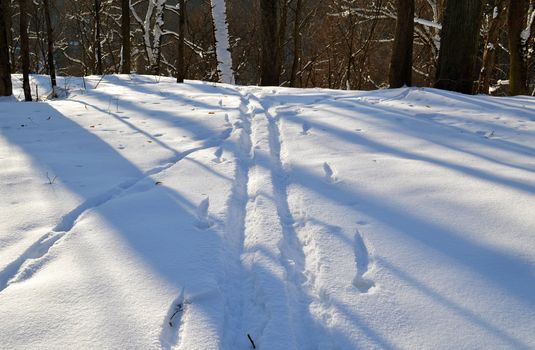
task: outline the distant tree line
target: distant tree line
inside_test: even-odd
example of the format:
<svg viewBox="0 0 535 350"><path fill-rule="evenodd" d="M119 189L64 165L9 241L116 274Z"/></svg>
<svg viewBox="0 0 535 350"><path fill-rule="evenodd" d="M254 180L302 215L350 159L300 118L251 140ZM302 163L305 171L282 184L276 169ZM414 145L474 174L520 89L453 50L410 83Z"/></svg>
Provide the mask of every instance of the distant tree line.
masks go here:
<svg viewBox="0 0 535 350"><path fill-rule="evenodd" d="M372 89L384 87L429 86L466 93L534 94L535 0L225 0L0 0L0 95L12 95L11 73L21 73L26 100L31 100L29 73L50 74L56 95L56 74L73 75L132 73L174 76L181 83L185 78L232 83L344 89Z"/></svg>

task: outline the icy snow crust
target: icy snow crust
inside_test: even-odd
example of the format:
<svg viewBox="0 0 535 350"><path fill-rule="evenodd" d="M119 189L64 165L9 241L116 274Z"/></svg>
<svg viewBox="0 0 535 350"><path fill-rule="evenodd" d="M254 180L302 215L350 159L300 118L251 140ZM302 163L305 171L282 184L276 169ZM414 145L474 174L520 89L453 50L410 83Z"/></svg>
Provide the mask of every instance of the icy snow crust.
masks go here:
<svg viewBox="0 0 535 350"><path fill-rule="evenodd" d="M0 349L252 349L248 333L258 349L464 349L535 349L535 98L497 98L461 95L432 89L409 88L369 92L240 87L191 81L178 86L172 79L139 76L87 77L85 81L61 78L59 86L70 90L67 99L26 104L7 100L0 103ZM45 77L33 77L45 92Z"/></svg>

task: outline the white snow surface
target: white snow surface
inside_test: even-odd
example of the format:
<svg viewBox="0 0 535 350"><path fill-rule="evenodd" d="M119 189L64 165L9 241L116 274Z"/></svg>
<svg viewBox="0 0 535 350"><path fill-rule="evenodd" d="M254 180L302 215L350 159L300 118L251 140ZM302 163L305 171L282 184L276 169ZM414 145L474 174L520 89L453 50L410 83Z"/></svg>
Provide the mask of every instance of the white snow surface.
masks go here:
<svg viewBox="0 0 535 350"><path fill-rule="evenodd" d="M4 98L0 104L0 349L252 349L248 334L259 349L534 349L535 341L535 99L528 97L502 98L464 95L432 89L407 88L367 92L246 87L190 81L178 85L170 78L121 75L85 78L60 78L59 86L70 91L65 99L27 104ZM34 77L44 92L47 77Z"/></svg>

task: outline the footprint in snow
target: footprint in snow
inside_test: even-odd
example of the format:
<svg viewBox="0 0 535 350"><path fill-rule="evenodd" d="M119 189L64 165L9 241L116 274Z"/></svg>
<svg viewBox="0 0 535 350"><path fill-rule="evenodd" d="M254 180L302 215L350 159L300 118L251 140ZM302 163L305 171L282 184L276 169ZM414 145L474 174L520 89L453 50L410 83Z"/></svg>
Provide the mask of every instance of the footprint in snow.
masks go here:
<svg viewBox="0 0 535 350"><path fill-rule="evenodd" d="M309 133L310 128L311 130L311 125L309 123L305 122L302 125L302 133L300 134L304 135L308 135Z"/></svg>
<svg viewBox="0 0 535 350"><path fill-rule="evenodd" d="M209 218L208 214L209 206L209 197L206 197L206 198L202 200L200 204L198 205L196 213L197 219L196 227L202 230L205 230L211 227L213 224Z"/></svg>
<svg viewBox="0 0 535 350"><path fill-rule="evenodd" d="M333 169L327 162L324 162L323 167L324 172L326 180L329 182L333 183L337 181L334 170Z"/></svg>
<svg viewBox="0 0 535 350"><path fill-rule="evenodd" d="M221 163L223 161L222 157L223 153L223 149L224 148L220 147L214 152L215 159L214 157L213 162L217 163Z"/></svg>

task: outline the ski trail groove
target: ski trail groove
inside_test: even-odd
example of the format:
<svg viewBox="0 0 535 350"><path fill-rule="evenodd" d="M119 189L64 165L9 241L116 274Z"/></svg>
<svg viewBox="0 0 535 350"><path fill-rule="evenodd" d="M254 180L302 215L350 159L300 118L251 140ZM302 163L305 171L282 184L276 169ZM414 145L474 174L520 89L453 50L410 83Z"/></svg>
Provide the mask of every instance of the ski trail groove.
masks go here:
<svg viewBox="0 0 535 350"><path fill-rule="evenodd" d="M249 105L246 97L240 93L239 120L231 120L229 114L224 115L228 125L234 125L233 133L223 147L235 158L235 178L232 185L231 194L227 202L228 209L226 222L224 254L228 257L224 276L219 282L220 288L225 297L225 305L224 326L222 339L225 349L235 349L242 348L243 343L239 340L246 335L241 333L244 327L241 317L243 313L245 293L244 289L247 272L243 267L241 260L244 248L246 211L248 200L248 189L251 152L252 147L251 138L250 114Z"/></svg>
<svg viewBox="0 0 535 350"><path fill-rule="evenodd" d="M292 308L291 315L293 324L298 326L294 330L300 348L312 348L318 344L315 339L324 335L324 331L311 313L310 306L315 300L311 292L305 286L307 282L306 253L296 230L296 222L291 211L288 196L288 174L284 167L281 155L282 143L280 121L276 113L270 112L269 106L264 104L269 130L269 138L272 160L272 174L277 211L283 230L283 238L279 244L279 248L282 254L282 261L285 268ZM313 329L313 335L309 331Z"/></svg>
<svg viewBox="0 0 535 350"><path fill-rule="evenodd" d="M137 178L127 180L116 186L94 197L88 199L62 217L57 225L49 232L43 235L29 247L16 259L7 265L0 273L0 293L6 289L11 283L17 283L26 280L36 273L43 264L43 260L48 254L52 247L60 243L74 227L79 219L87 212L98 208L117 198L130 194L132 189L148 178L163 172L169 169L177 164L186 157L196 152L217 146L230 137L232 129L230 128L225 130L217 137L210 138L205 141L203 145L184 151L168 160L165 164L153 168L147 171L141 176Z"/></svg>
<svg viewBox="0 0 535 350"><path fill-rule="evenodd" d="M355 261L357 272L355 277L353 280L353 285L362 293L368 293L370 289L376 285L373 281L366 278L363 276L368 272L369 268L370 258L368 250L361 233L357 228L354 237Z"/></svg>

